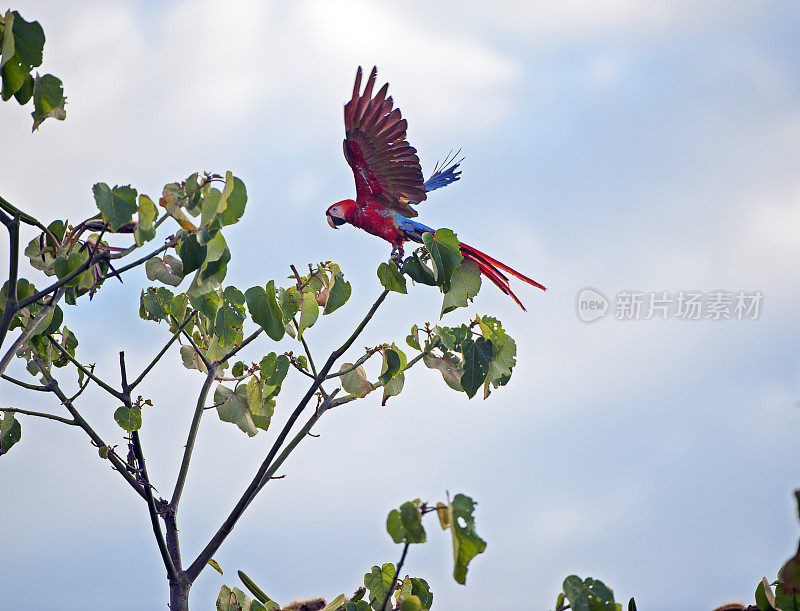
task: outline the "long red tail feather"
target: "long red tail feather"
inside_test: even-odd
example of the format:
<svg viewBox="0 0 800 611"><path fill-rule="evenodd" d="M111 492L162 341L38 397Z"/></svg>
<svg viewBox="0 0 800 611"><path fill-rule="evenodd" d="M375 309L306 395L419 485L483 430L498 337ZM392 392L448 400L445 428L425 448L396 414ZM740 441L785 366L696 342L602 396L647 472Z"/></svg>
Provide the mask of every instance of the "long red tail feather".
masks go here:
<svg viewBox="0 0 800 611"><path fill-rule="evenodd" d="M478 266L482 274L497 286L503 293L509 295L525 311L524 306L511 289L509 285L509 278L499 270L502 270L525 282L543 290L547 290L544 286L501 262L487 255L481 251L462 242L460 242L460 249L463 256L475 262Z"/></svg>

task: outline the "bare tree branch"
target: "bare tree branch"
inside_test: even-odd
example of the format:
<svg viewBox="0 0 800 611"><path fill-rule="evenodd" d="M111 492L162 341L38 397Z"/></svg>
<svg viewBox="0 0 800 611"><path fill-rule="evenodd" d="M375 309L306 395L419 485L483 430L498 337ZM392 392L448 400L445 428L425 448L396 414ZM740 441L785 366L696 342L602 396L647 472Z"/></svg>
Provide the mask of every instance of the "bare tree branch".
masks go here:
<svg viewBox="0 0 800 611"><path fill-rule="evenodd" d="M185 483L197 433L204 410L206 400L217 373L217 366L212 364L207 372L205 380L200 392L191 424L189 430L183 458L180 466L179 473L171 499L170 506L173 511L177 510Z"/></svg>
<svg viewBox="0 0 800 611"><path fill-rule="evenodd" d="M10 325L19 308L17 301L17 286L19 255L19 238L20 216L18 211L12 220L3 219L9 234L9 268L8 291L2 317L0 317L0 347L2 345Z"/></svg>
<svg viewBox="0 0 800 611"><path fill-rule="evenodd" d="M13 413L18 413L26 415L39 417L52 420L58 421L68 425L77 426L78 424L75 420L51 414L46 413L14 408L0 408L0 412Z"/></svg>
<svg viewBox="0 0 800 611"><path fill-rule="evenodd" d="M176 576L176 570L169 553L161 527L156 509L151 486L146 467L145 460L139 436L138 430L134 430L131 434L134 452L138 465L139 472L144 482L144 490L151 522L155 538L170 581L174 580ZM122 392L125 404L128 409L132 407L125 363L124 352L120 351L119 355Z"/></svg>
<svg viewBox="0 0 800 611"><path fill-rule="evenodd" d="M124 393L119 392L93 374L93 372L88 369L79 362L71 354L49 335L47 337L51 344L58 349L60 353L64 356L78 368L82 372L98 385L120 401L125 402L125 397Z"/></svg>
<svg viewBox="0 0 800 611"><path fill-rule="evenodd" d="M33 384L28 383L17 379L10 376L6 374L2 374L0 377L1 378L23 388L30 390L44 392L50 392L50 388L46 386Z"/></svg>
<svg viewBox="0 0 800 611"><path fill-rule="evenodd" d="M47 369L42 359L38 357L34 357L35 362L39 367L42 374L53 392L59 399L75 420L78 426L82 428L90 438L96 447L100 448L108 446L76 409L73 404L60 388L57 382ZM108 452L108 459L114 467L142 498L146 498L143 487L136 480L134 476L129 472L127 464L112 452Z"/></svg>
<svg viewBox="0 0 800 611"><path fill-rule="evenodd" d="M331 354L326 362L320 370L318 375L287 421L250 484L229 515L209 542L186 571L190 580L194 581L232 530L238 520L257 492L265 474L289 433L294 424L334 364L350 347L373 317L375 313L390 292L385 289L375 301L367 314L347 340Z"/></svg>
<svg viewBox="0 0 800 611"><path fill-rule="evenodd" d="M196 314L196 311L190 314L184 322L180 325L178 329L171 338L142 372L128 387L131 391L140 383L164 355L170 347L178 338L184 330L194 318Z"/></svg>

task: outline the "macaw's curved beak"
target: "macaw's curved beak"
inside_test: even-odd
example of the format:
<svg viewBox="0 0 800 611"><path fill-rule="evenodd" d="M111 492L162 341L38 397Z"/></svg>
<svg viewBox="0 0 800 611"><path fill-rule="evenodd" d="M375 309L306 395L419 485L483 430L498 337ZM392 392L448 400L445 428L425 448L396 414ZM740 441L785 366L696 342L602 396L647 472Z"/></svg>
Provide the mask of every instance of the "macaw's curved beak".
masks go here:
<svg viewBox="0 0 800 611"><path fill-rule="evenodd" d="M332 228L336 229L347 222L343 219L329 215L327 215L327 219L328 223Z"/></svg>

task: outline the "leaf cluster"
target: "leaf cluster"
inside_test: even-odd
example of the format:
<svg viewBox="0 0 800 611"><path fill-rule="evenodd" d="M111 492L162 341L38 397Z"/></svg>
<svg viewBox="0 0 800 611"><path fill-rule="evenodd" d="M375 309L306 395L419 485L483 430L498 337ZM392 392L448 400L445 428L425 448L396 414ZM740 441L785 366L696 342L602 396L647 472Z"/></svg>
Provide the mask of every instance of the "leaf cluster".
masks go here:
<svg viewBox="0 0 800 611"><path fill-rule="evenodd" d="M66 118L65 105L66 101L61 80L51 74L33 75L32 70L42 65L45 39L44 31L38 21L28 22L22 18L19 12L8 10L4 15L0 15L0 98L6 102L13 96L20 105L26 105L32 98L34 108L32 112L34 132L48 116L62 121Z"/></svg>
<svg viewBox="0 0 800 611"><path fill-rule="evenodd" d="M454 577L458 583L464 584L468 565L474 556L484 551L486 544L475 532L474 510L476 503L467 495L457 494L450 503L439 502L431 506L416 499L405 503L390 512L387 519L387 530L395 542L405 544L403 554L397 566L391 563L373 566L364 576L363 587L358 588L350 598L341 593L324 607L324 611L386 611L392 609L407 611L426 611L432 608L434 595L425 579L409 576L399 577L409 544L426 542L426 533L421 521L425 514L437 513L441 529L451 531L454 557ZM252 599L237 587L222 586L217 601L217 610L224 611L265 609L276 611L283 608L267 595L253 580L240 570L238 574L243 584L252 595Z"/></svg>

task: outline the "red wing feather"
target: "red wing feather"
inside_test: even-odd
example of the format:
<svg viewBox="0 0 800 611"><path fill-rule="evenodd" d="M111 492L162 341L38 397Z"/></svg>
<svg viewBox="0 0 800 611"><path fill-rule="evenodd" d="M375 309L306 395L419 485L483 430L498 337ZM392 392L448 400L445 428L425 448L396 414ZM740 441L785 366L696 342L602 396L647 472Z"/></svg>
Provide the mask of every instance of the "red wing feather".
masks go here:
<svg viewBox="0 0 800 611"><path fill-rule="evenodd" d="M387 97L388 82L372 97L377 71L374 67L361 93L362 70L359 66L356 77L352 97L345 105L344 114L346 137L343 144L345 157L354 172L358 203L362 204L369 199L409 218L417 215L416 211L408 205L407 201L420 202L426 199L423 177L417 152L406 140L407 121L402 118L400 110L393 107L392 97Z"/></svg>

